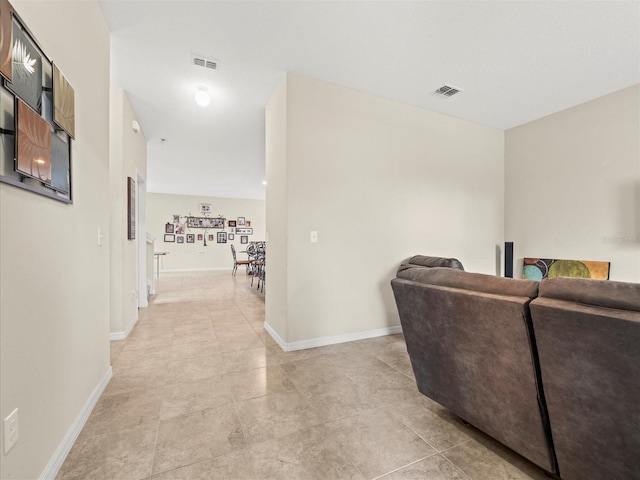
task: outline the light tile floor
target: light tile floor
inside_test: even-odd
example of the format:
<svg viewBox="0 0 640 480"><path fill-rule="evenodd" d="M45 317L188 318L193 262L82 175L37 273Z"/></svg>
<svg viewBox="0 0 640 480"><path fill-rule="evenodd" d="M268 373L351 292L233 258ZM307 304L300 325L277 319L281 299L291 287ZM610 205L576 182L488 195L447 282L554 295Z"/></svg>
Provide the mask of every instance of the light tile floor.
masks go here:
<svg viewBox="0 0 640 480"><path fill-rule="evenodd" d="M480 433L417 391L402 335L394 335L295 352L284 353L264 330L264 296L249 286L250 278L239 272L235 278L226 272L163 274L149 308L140 310L140 320L126 341L111 343L113 376L56 479L127 480L265 479L308 480L319 479L540 480L547 480L542 470Z"/></svg>

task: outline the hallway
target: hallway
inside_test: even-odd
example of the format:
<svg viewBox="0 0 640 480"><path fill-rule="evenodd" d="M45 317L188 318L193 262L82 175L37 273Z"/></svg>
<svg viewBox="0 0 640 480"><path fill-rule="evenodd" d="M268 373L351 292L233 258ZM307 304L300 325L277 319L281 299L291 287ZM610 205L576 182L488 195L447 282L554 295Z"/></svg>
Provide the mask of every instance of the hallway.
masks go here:
<svg viewBox="0 0 640 480"><path fill-rule="evenodd" d="M157 291L148 309L140 310L140 320L126 341L111 343L113 376L56 478L60 480L90 480L301 479L355 479L516 480L547 479L541 470L481 434L417 392L402 335L392 335L285 354L264 330L264 297L241 271L234 279L228 271L162 274Z"/></svg>

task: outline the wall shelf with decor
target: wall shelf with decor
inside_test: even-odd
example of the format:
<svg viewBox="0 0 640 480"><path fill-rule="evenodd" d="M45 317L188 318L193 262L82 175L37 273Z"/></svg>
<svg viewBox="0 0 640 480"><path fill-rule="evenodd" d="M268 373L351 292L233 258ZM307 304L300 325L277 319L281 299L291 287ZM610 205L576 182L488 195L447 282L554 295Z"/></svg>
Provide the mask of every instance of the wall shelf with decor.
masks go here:
<svg viewBox="0 0 640 480"><path fill-rule="evenodd" d="M31 32L7 0L0 0L0 73L2 81L0 87L0 182L10 185L69 204L73 203L72 190L72 141L75 137L75 106L74 91L58 67L45 53Z"/></svg>

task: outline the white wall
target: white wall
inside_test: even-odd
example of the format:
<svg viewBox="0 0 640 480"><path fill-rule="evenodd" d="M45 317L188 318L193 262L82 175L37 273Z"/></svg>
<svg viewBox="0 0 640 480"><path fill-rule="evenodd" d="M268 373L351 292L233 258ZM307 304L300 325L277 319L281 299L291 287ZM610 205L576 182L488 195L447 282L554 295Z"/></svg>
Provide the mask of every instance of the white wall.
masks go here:
<svg viewBox="0 0 640 480"><path fill-rule="evenodd" d="M19 408L19 441L7 456L0 452L0 478L35 479L41 476L94 390L109 374L109 122L109 32L97 1L70 2L13 0L13 5L49 56L55 60L75 91L76 137L72 148L74 205L68 205L0 183L0 417L5 418L15 407ZM102 229L105 239L103 246L97 244L98 229Z"/></svg>
<svg viewBox="0 0 640 480"><path fill-rule="evenodd" d="M611 265L610 278L614 280L640 282L640 84L507 131L505 135L505 239L515 243L514 277L522 276L522 257L610 261Z"/></svg>
<svg viewBox="0 0 640 480"><path fill-rule="evenodd" d="M138 177L146 178L147 147L146 138L142 132L135 132L132 127L135 116L126 94L121 88L111 88L110 113L110 191L111 195L110 222L110 329L111 333L123 335L137 319L137 272L136 265L138 240L127 240L127 219L128 201L127 178L130 177L137 181ZM146 237L141 240L146 243Z"/></svg>
<svg viewBox="0 0 640 480"><path fill-rule="evenodd" d="M220 215L232 220L241 217L251 221L254 234L249 236L249 241L265 241L265 202L261 200L254 200L196 196L154 193L147 193L147 231L156 237L155 246L155 252L165 251L170 253L161 259L161 270L198 270L231 268L233 264L230 244L234 244L238 252L245 249L241 244L240 235L236 235L234 240L219 244L216 241L218 229L207 229L207 235L214 235L214 241L207 240L207 247L203 245L203 240L190 244L185 243L181 244L164 242L165 224L172 221L173 214L198 216L202 216L199 212L199 204L204 203L211 204L213 210L211 216L216 217ZM196 234L204 233L204 229L193 229L184 232ZM246 254L238 257L246 259ZM228 227L224 231L229 232Z"/></svg>
<svg viewBox="0 0 640 480"><path fill-rule="evenodd" d="M287 275L287 305L273 305L267 294L267 321L271 326L277 310L286 311L286 330L276 332L289 343L385 328L399 323L389 282L401 260L415 254L457 257L470 271L496 273L496 246L503 242L504 135L502 131L298 75L288 73L286 87L286 157L280 149L267 150L267 199L283 193L269 192L273 188L286 188L287 226L280 220L268 224L269 248L282 248L283 236L273 233L286 227L286 260L280 262L268 261L269 277ZM282 126L281 114L269 111L282 108L283 99L271 102L267 109L267 124L274 119ZM318 231L319 243L309 242L310 231ZM275 137L276 127L267 125L267 133ZM286 176L286 181L275 182L273 177ZM281 160L271 160L270 155L279 155ZM269 171L275 163L278 172ZM286 169L277 163L285 161ZM275 96L283 96L279 88Z"/></svg>

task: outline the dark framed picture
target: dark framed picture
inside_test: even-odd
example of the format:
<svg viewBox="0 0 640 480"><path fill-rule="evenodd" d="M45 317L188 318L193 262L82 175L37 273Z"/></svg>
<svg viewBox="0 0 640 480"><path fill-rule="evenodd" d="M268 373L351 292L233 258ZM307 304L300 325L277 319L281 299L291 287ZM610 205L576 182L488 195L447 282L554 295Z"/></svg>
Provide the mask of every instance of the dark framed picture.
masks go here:
<svg viewBox="0 0 640 480"><path fill-rule="evenodd" d="M229 220L228 222L228 226L231 227L236 227L236 221L234 220Z"/></svg>
<svg viewBox="0 0 640 480"><path fill-rule="evenodd" d="M54 123L67 133L73 138L75 138L75 107L74 90L68 82L55 63L53 65L53 100L54 108L53 117Z"/></svg>
<svg viewBox="0 0 640 480"><path fill-rule="evenodd" d="M173 223L175 224L179 224L180 222L180 216L176 214L173 214Z"/></svg>
<svg viewBox="0 0 640 480"><path fill-rule="evenodd" d="M185 242L184 235L178 235L176 238L177 243L183 243Z"/></svg>
<svg viewBox="0 0 640 480"><path fill-rule="evenodd" d="M237 225L242 226L246 225L245 224L245 217L238 217L237 220Z"/></svg>
<svg viewBox="0 0 640 480"><path fill-rule="evenodd" d="M253 233L253 228L249 228L243 227L244 228L238 227L235 229L235 233L237 234L246 235L252 235Z"/></svg>
<svg viewBox="0 0 640 480"><path fill-rule="evenodd" d="M135 231L135 225L136 217L135 219L136 207L135 201L136 191L136 183L132 177L128 177L127 182L127 199L128 203L127 214L127 227L128 239L132 240L136 238Z"/></svg>
<svg viewBox="0 0 640 480"><path fill-rule="evenodd" d="M212 204L207 204L203 203L201 204L200 205L200 213L205 214L210 214L212 210L211 205Z"/></svg>
<svg viewBox="0 0 640 480"><path fill-rule="evenodd" d="M171 234L165 234L164 237L164 242L168 242L171 243L175 242L175 235Z"/></svg>
<svg viewBox="0 0 640 480"><path fill-rule="evenodd" d="M21 100L17 98L17 127L16 158L15 171L21 174L38 180L50 186L52 173L51 154L51 140L52 136L50 124Z"/></svg>
<svg viewBox="0 0 640 480"><path fill-rule="evenodd" d="M214 235L213 234L209 234L208 236L208 240L211 241L215 240L214 239Z"/></svg>
<svg viewBox="0 0 640 480"><path fill-rule="evenodd" d="M166 223L165 228L165 233L169 234L173 234L174 232L174 225L170 223Z"/></svg>
<svg viewBox="0 0 640 480"><path fill-rule="evenodd" d="M195 243L195 235L193 234L187 234L186 237L186 243Z"/></svg>
<svg viewBox="0 0 640 480"><path fill-rule="evenodd" d="M22 26L15 16L13 17L12 32L13 39L12 48L12 76L11 81L5 79L5 86L24 101L39 114L42 112L43 74L43 68L42 64L44 55L37 46L36 43Z"/></svg>
<svg viewBox="0 0 640 480"><path fill-rule="evenodd" d="M227 233L225 232L218 232L217 235L217 243L227 243Z"/></svg>
<svg viewBox="0 0 640 480"><path fill-rule="evenodd" d="M197 239L198 241L202 241L203 239L203 234L197 234Z"/></svg>
<svg viewBox="0 0 640 480"><path fill-rule="evenodd" d="M248 236L241 236L241 244L248 244Z"/></svg>
<svg viewBox="0 0 640 480"><path fill-rule="evenodd" d="M191 217L187 217L187 228L224 228L224 218L198 217L193 217L189 216Z"/></svg>
<svg viewBox="0 0 640 480"><path fill-rule="evenodd" d="M227 236L228 240L230 241L234 240L234 235L233 233L229 233Z"/></svg>

